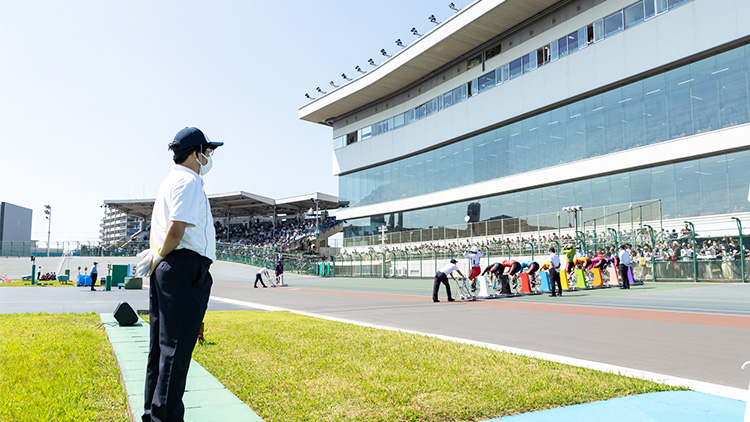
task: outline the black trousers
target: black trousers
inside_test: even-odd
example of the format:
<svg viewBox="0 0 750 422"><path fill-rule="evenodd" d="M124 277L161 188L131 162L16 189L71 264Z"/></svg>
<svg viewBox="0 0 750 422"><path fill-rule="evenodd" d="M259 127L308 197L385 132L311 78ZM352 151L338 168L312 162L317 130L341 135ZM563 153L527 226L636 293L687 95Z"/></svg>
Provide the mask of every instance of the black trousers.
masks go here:
<svg viewBox="0 0 750 422"><path fill-rule="evenodd" d="M447 294L447 296L450 300L452 297L451 291L447 276L445 273L438 271L435 276L434 281L432 298L434 301L438 300L438 296L439 288L441 283L445 285L445 287Z"/></svg>
<svg viewBox="0 0 750 422"><path fill-rule="evenodd" d="M256 278L255 280L254 287L257 287L258 282L260 281L260 282L263 287L267 287L266 286L263 281L262 276L261 274L256 274Z"/></svg>
<svg viewBox="0 0 750 422"><path fill-rule="evenodd" d="M99 273L91 273L90 276L92 280L91 289L91 290L95 290L95 285L97 280L98 274Z"/></svg>
<svg viewBox="0 0 750 422"><path fill-rule="evenodd" d="M619 268L622 284L622 288L627 289L631 288L630 287L629 279L628 274L628 269L629 269L627 265L621 263L618 267Z"/></svg>
<svg viewBox="0 0 750 422"><path fill-rule="evenodd" d="M554 269L550 269L549 272L550 282L550 286L552 295L557 295L562 296L562 288L560 276L559 272ZM557 290L560 293L556 293L556 288Z"/></svg>
<svg viewBox="0 0 750 422"><path fill-rule="evenodd" d="M197 253L186 249L182 249L171 252L157 267L150 278L150 339L145 388L143 422L183 421L185 408L182 399L185 389L186 379L192 354L207 307L212 283L212 278L209 272L211 261Z"/></svg>

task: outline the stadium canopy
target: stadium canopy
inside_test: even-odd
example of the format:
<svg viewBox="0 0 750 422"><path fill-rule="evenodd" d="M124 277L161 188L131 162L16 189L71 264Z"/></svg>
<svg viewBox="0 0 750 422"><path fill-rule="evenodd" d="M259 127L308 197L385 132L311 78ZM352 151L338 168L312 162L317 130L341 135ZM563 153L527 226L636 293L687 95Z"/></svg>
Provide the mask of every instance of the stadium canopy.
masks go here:
<svg viewBox="0 0 750 422"><path fill-rule="evenodd" d="M376 67L337 88L312 100L298 109L298 117L303 120L327 125L347 114L365 107L395 92L402 92L465 55L481 54L481 50L473 51L493 40L498 40L508 33L516 30L524 24L570 2L555 0L487 0L471 3L394 54Z"/></svg>
<svg viewBox="0 0 750 422"><path fill-rule="evenodd" d="M336 209L338 205L338 197L317 192L276 200L247 192L240 191L228 193L208 195L212 213L214 218L242 217L273 216L275 210L277 215L291 215L306 212L311 209L326 210ZM152 212L155 199L135 199L133 200L104 200L104 206L116 209L121 212L146 219L150 218Z"/></svg>

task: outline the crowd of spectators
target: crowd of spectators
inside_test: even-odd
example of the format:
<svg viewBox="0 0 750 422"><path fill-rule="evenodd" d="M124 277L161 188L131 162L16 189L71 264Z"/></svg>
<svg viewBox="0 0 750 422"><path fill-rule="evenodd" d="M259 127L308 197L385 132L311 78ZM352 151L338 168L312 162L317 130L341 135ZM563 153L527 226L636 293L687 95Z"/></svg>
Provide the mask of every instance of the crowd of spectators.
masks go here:
<svg viewBox="0 0 750 422"><path fill-rule="evenodd" d="M338 224L334 216L320 219L316 224L315 219L290 219L277 222L275 229L271 221L261 221L256 219L247 223L225 226L218 221L215 222L216 237L218 242L238 244L262 248L272 248L279 251L294 253L314 253L314 239L319 233L323 233Z"/></svg>

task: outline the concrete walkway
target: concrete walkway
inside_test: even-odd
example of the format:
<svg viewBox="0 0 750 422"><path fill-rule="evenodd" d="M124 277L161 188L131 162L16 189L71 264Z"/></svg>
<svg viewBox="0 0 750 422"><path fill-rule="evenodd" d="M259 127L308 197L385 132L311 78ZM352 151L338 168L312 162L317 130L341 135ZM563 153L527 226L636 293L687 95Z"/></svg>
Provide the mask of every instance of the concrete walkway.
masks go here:
<svg viewBox="0 0 750 422"><path fill-rule="evenodd" d="M111 313L101 313L100 315L116 356L121 378L127 394L128 413L132 421L139 421L143 411L145 377L149 343L149 325L141 319L136 325L127 327L119 326ZM198 363L193 360L190 365L184 399L186 405L185 414L185 422L221 421L226 422L263 422L261 418L243 402L227 389Z"/></svg>

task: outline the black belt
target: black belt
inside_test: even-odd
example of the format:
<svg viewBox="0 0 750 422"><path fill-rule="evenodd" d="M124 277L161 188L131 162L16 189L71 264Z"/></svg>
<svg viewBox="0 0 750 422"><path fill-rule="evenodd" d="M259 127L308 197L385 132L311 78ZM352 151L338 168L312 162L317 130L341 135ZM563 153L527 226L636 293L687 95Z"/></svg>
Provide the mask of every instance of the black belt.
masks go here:
<svg viewBox="0 0 750 422"><path fill-rule="evenodd" d="M184 249L177 249L171 252L170 255L177 254L174 256L186 259L193 259L201 261L208 267L212 264L212 260L192 250L182 248Z"/></svg>

